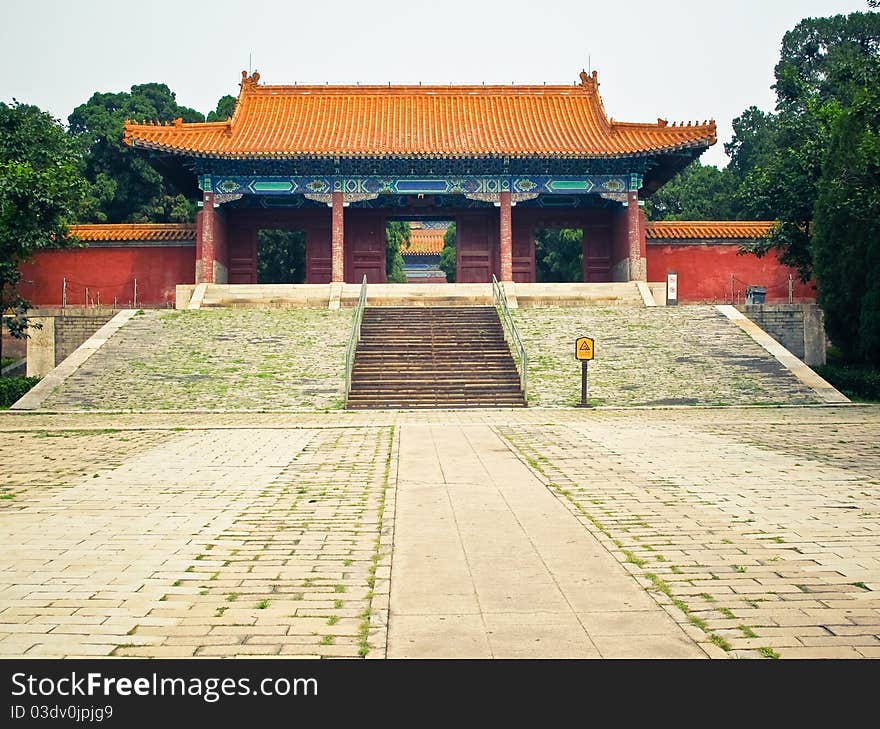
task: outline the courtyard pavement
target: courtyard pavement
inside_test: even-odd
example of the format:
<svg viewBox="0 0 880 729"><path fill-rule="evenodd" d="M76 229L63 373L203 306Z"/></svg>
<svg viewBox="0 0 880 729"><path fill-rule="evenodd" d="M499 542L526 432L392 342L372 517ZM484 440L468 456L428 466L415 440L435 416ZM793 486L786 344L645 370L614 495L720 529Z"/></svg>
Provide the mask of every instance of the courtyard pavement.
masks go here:
<svg viewBox="0 0 880 729"><path fill-rule="evenodd" d="M767 408L283 413L0 413L0 539L0 656L182 656L552 657L880 657L880 406Z"/></svg>

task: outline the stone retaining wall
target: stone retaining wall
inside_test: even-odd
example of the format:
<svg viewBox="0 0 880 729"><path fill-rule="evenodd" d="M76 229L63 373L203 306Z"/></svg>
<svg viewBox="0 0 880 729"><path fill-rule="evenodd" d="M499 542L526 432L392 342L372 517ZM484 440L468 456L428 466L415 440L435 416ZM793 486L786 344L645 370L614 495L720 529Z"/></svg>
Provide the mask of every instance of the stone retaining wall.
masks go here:
<svg viewBox="0 0 880 729"><path fill-rule="evenodd" d="M826 354L823 312L816 304L772 304L770 305L750 305L738 307L745 315L763 329L793 354L804 361L809 366L826 364Z"/></svg>
<svg viewBox="0 0 880 729"><path fill-rule="evenodd" d="M43 377L73 352L116 314L116 310L108 309L95 310L91 309L47 309L33 311L28 315L31 325L27 342L27 375Z"/></svg>

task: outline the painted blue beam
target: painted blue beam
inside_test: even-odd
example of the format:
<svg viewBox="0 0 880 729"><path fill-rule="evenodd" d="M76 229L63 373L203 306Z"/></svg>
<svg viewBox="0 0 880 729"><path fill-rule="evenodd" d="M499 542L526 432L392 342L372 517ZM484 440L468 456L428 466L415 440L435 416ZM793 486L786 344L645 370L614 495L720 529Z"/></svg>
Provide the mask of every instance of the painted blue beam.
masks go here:
<svg viewBox="0 0 880 729"><path fill-rule="evenodd" d="M350 177L328 176L272 176L200 175L199 180L201 190L217 193L262 195L325 194L335 191L358 195L393 194L496 194L500 192L572 195L580 194L623 193L639 189L644 181L641 173L569 176L555 175L479 176L368 176Z"/></svg>

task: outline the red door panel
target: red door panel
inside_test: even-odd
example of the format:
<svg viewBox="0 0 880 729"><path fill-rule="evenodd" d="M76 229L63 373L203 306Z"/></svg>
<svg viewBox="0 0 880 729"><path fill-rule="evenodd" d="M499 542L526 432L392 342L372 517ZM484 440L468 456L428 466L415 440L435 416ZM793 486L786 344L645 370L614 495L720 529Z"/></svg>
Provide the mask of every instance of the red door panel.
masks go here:
<svg viewBox="0 0 880 729"><path fill-rule="evenodd" d="M490 282L494 267L494 237L492 227L492 218L489 214L477 216L460 216L457 221L457 281L461 283L483 283Z"/></svg>
<svg viewBox="0 0 880 729"><path fill-rule="evenodd" d="M229 257L228 284L255 284L257 280L257 231L251 228L235 226L230 226L228 232L228 253Z"/></svg>

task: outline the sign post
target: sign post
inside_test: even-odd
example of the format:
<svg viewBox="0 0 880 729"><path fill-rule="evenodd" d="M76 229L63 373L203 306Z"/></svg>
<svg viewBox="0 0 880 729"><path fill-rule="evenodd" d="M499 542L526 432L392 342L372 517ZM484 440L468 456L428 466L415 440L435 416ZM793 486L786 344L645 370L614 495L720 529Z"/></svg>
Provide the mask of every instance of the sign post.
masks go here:
<svg viewBox="0 0 880 729"><path fill-rule="evenodd" d="M666 306L675 306L678 302L678 279L676 271L668 271L667 276L667 285Z"/></svg>
<svg viewBox="0 0 880 729"><path fill-rule="evenodd" d="M576 339L576 345L575 349L576 359L580 361L582 366L581 397L581 402L577 407L587 408L591 407L588 402L588 364L590 360L594 359L595 345L594 340L589 337L580 337Z"/></svg>

